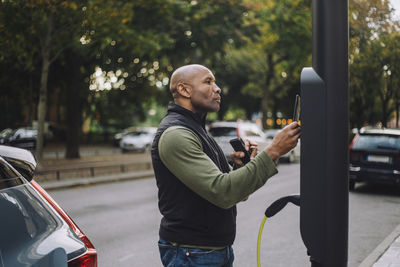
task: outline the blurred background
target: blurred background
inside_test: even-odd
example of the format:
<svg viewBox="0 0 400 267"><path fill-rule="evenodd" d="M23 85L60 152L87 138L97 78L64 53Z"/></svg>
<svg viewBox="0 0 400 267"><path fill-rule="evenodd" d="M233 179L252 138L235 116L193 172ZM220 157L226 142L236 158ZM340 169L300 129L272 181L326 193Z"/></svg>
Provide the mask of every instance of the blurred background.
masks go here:
<svg viewBox="0 0 400 267"><path fill-rule="evenodd" d="M35 149L38 160L42 158L44 148L54 145L65 146L65 158L80 158L79 147L83 145L100 144L118 145L123 135L130 131L140 131L156 127L165 113L168 102L172 100L168 88L170 75L179 66L192 63L203 64L212 70L222 91L222 102L220 112L208 115L208 121L251 121L259 125L262 130L280 128L290 123L296 93L299 93L299 78L302 67L311 66L311 0L138 0L134 1L122 0L109 1L104 0L68 1L43 0L21 1L1 0L0 8L0 143ZM358 129L367 125L399 128L400 94L400 8L399 0L349 0L349 10L350 128Z"/></svg>

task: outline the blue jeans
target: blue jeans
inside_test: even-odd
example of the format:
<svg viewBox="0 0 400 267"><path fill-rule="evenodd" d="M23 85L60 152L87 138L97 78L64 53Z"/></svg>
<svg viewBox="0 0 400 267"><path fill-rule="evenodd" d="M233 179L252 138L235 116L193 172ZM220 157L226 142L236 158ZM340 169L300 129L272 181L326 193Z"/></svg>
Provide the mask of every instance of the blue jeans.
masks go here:
<svg viewBox="0 0 400 267"><path fill-rule="evenodd" d="M174 246L170 243L160 238L158 243L160 254L161 259L163 266L168 267L196 267L200 266L215 267L233 267L234 256L232 247L230 246L220 250L212 250Z"/></svg>

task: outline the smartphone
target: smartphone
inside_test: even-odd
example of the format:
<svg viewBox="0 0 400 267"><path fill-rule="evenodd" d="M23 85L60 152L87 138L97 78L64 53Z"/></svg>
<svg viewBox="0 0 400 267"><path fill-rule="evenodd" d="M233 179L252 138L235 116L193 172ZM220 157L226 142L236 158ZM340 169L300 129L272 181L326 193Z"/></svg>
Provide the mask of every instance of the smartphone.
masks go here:
<svg viewBox="0 0 400 267"><path fill-rule="evenodd" d="M293 121L297 121L298 122L300 118L300 96L297 94L296 96L294 110L293 117Z"/></svg>
<svg viewBox="0 0 400 267"><path fill-rule="evenodd" d="M240 138L235 138L229 141L234 150L239 152L240 151L245 153L245 156L240 160L244 163L242 164L247 164L250 160L250 152L245 149L245 145L242 139Z"/></svg>

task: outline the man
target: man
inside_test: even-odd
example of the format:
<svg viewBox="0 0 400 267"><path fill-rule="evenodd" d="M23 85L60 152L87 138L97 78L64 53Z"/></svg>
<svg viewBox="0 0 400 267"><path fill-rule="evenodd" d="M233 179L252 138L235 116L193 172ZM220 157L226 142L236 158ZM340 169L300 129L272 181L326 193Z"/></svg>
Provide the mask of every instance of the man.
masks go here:
<svg viewBox="0 0 400 267"><path fill-rule="evenodd" d="M152 160L158 188L159 208L163 217L161 221L159 233L159 247L161 259L164 266L204 266L213 267L232 266L234 257L232 247L236 232L236 204L244 200L259 188L264 185L268 178L278 172L273 162L296 146L300 133L297 123L292 123L277 134L270 145L257 155L256 145L246 141L246 150L252 149L251 161L244 166L240 159L245 156L243 152L234 152L231 156L235 164L238 168L234 171L227 162L223 153L212 137L208 135L205 129L205 119L208 112L219 111L221 99L220 95L221 89L216 85L214 76L208 68L200 65L186 65L175 70L170 79L170 88L174 101L169 105L167 114L161 122L155 137L152 148Z"/></svg>

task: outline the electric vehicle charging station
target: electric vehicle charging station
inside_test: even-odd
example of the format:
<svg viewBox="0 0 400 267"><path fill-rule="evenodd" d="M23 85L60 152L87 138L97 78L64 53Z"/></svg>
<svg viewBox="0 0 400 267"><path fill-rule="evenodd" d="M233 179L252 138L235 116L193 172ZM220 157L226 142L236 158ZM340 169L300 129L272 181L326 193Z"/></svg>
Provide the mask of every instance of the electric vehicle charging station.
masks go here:
<svg viewBox="0 0 400 267"><path fill-rule="evenodd" d="M301 74L301 162L300 179L300 232L310 258L312 267L342 267L347 266L348 252L348 129L349 125L348 112L348 0L335 1L329 0L313 0L313 51L312 68L304 68Z"/></svg>
<svg viewBox="0 0 400 267"><path fill-rule="evenodd" d="M265 221L276 214L290 202L300 207L300 232L311 262L311 267L347 267L348 255L348 207L349 191L348 172L349 168L348 149L349 116L348 105L348 0L312 0L312 10L313 14L312 31L313 48L312 67L303 68L300 79L301 109L300 118L301 124L300 195L293 195L280 198L270 205L265 212L265 216L259 231L257 250L257 262L259 267L260 238Z"/></svg>

